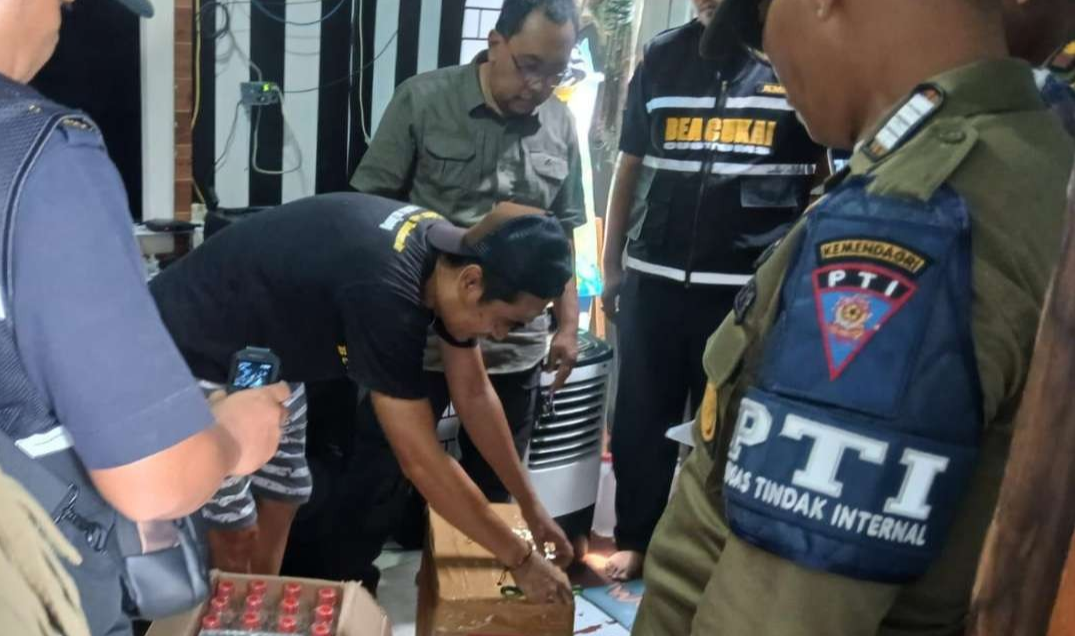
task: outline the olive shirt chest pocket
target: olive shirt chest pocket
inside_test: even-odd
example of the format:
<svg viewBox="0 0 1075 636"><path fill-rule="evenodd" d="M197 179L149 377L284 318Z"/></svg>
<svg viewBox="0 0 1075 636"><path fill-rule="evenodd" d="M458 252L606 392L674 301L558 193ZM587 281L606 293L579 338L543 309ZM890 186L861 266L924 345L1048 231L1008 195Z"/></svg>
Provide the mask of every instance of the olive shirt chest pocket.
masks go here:
<svg viewBox="0 0 1075 636"><path fill-rule="evenodd" d="M479 162L477 160L477 141L440 131L430 131L423 140L422 168L428 180L436 182L440 188L449 193L456 193L473 188L476 184L480 170Z"/></svg>
<svg viewBox="0 0 1075 636"><path fill-rule="evenodd" d="M545 209L551 208L553 202L559 194L568 175L569 170L568 161L562 157L550 153L546 151L529 151L529 162L533 170L534 178L529 185L535 199L533 204Z"/></svg>

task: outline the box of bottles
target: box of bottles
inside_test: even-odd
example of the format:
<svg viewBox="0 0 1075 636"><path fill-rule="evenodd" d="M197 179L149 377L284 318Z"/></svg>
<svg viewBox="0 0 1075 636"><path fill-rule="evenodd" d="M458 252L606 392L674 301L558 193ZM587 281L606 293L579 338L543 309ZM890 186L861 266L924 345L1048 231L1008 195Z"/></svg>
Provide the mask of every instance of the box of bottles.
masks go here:
<svg viewBox="0 0 1075 636"><path fill-rule="evenodd" d="M530 601L520 594L511 575L491 554L430 509L429 531L418 579L419 585L416 636L570 636L573 632L574 604L559 604ZM518 507L513 504L493 504L495 513L518 533L526 533L526 528Z"/></svg>
<svg viewBox="0 0 1075 636"><path fill-rule="evenodd" d="M146 636L391 636L391 627L383 611L361 586L353 582L343 583L312 579L236 574L214 571L212 575L212 593L209 599L199 607L179 615L154 622Z"/></svg>

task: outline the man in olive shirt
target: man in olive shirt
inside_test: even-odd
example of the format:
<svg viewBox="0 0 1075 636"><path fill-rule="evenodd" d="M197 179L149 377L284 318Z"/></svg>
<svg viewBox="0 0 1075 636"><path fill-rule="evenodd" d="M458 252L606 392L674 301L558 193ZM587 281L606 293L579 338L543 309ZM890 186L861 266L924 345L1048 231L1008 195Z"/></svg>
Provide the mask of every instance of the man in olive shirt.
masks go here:
<svg viewBox="0 0 1075 636"><path fill-rule="evenodd" d="M350 185L359 191L395 198L436 210L457 225L471 227L499 201L511 201L550 211L561 221L566 233L585 222L580 163L574 121L563 102L551 98L554 88L564 79L578 30L578 16L573 0L505 0L497 26L488 36L489 48L470 64L423 73L400 85ZM547 350L548 319L542 316L499 343L482 341L482 352L486 366L507 413L519 455L524 453L537 416L541 365ZM578 293L572 279L554 308L557 330L548 350L549 368L557 373L554 389L562 385L577 359ZM461 434L462 464L490 500L506 501L507 492L465 434ZM448 402L442 364L434 348L429 348L425 359L434 411L442 413Z"/></svg>
<svg viewBox="0 0 1075 636"><path fill-rule="evenodd" d="M709 43L734 36L765 50L815 142L838 148L855 148L849 166L828 181L825 194L774 250L762 257L755 276L709 343L704 358L709 384L694 426L697 449L684 465L678 488L656 531L645 566L646 593L632 632L637 635L904 636L962 633L982 544L995 507L1049 277L1059 255L1066 184L1072 167L1073 144L1040 99L1031 66L1007 56L999 2L952 0L917 3L772 0L726 0L707 33Z"/></svg>

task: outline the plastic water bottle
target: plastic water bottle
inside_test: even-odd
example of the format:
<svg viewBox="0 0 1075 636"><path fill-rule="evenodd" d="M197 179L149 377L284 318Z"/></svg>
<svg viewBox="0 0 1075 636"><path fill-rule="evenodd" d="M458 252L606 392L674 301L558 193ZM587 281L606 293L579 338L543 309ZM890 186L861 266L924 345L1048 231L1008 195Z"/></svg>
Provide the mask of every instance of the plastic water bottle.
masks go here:
<svg viewBox="0 0 1075 636"><path fill-rule="evenodd" d="M602 457L598 490L592 529L595 534L604 537L613 537L616 524L615 504L616 488L616 482L612 467L612 454L605 452Z"/></svg>

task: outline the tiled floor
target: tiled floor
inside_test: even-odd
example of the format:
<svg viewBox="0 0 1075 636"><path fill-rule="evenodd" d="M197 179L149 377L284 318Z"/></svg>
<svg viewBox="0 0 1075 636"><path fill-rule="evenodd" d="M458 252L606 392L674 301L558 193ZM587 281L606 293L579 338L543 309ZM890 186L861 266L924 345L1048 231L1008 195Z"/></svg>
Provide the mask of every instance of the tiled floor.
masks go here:
<svg viewBox="0 0 1075 636"><path fill-rule="evenodd" d="M417 587L415 583L421 559L421 551L386 551L374 562L381 569L382 574L378 588L378 601L386 611L393 625L393 636L414 636L417 601Z"/></svg>

